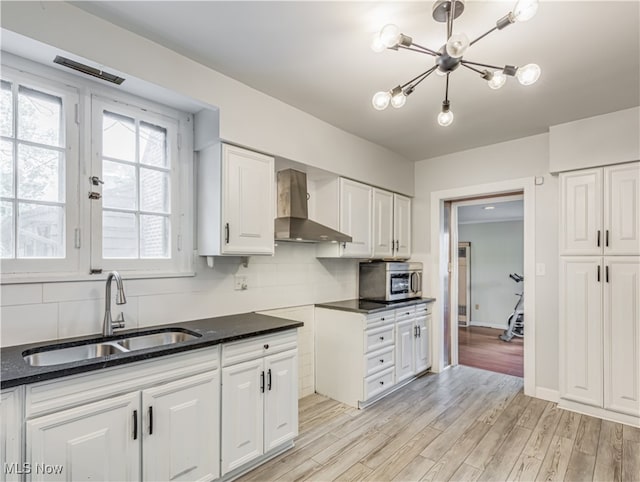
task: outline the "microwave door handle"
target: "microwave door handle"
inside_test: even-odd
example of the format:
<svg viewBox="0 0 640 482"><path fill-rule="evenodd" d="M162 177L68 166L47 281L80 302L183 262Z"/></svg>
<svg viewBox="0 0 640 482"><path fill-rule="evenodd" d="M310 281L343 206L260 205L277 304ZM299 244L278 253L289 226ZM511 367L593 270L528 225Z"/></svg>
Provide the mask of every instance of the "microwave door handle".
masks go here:
<svg viewBox="0 0 640 482"><path fill-rule="evenodd" d="M418 288L418 273L412 271L411 275L410 290L412 293L416 293Z"/></svg>
<svg viewBox="0 0 640 482"><path fill-rule="evenodd" d="M422 292L422 273L417 273L418 277L418 292Z"/></svg>

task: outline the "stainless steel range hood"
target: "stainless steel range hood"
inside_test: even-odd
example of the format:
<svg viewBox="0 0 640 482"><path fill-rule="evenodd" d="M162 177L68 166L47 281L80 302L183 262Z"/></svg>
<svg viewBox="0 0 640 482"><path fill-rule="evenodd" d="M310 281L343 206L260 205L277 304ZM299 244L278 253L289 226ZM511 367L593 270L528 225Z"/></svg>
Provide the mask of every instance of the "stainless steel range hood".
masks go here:
<svg viewBox="0 0 640 482"><path fill-rule="evenodd" d="M275 241L305 242L352 242L352 237L308 219L307 192L306 173L292 169L287 169L277 172L277 217L275 221Z"/></svg>

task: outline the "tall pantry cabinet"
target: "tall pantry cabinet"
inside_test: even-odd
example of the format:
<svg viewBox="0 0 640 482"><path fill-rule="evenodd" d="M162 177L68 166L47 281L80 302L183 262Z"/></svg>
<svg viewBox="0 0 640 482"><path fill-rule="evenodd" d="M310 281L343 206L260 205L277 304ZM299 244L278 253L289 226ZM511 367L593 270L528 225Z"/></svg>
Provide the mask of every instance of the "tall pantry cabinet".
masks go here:
<svg viewBox="0 0 640 482"><path fill-rule="evenodd" d="M560 240L561 269L560 276L560 406L627 423L640 425L640 161L625 164L561 173L560 178L561 193Z"/></svg>

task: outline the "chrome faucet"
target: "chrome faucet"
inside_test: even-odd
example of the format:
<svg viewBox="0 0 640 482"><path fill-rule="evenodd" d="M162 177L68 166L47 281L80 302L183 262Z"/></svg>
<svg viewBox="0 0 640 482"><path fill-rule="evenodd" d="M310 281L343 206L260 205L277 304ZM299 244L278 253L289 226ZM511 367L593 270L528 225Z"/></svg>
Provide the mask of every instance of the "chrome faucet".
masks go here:
<svg viewBox="0 0 640 482"><path fill-rule="evenodd" d="M122 312L117 320L113 321L111 314L111 283L114 278L118 289L116 300L116 305L121 305L126 303L126 299L122 279L117 271L110 271L106 281L105 306L105 314L103 324L103 336L109 336L113 335L113 328L124 328L125 324L124 315Z"/></svg>

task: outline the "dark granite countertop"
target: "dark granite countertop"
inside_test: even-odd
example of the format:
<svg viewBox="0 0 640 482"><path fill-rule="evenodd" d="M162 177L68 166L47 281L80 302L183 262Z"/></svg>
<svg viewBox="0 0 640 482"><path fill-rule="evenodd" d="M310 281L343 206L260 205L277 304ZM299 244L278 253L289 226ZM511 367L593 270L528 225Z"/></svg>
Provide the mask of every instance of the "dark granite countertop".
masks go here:
<svg viewBox="0 0 640 482"><path fill-rule="evenodd" d="M353 312L368 314L409 306L422 303L431 303L435 301L435 298L416 298L416 299L387 303L355 299L333 302L317 304L314 306L322 308Z"/></svg>
<svg viewBox="0 0 640 482"><path fill-rule="evenodd" d="M267 334L303 326L302 322L253 313L248 313L148 327L134 330L123 330L106 339L99 335L92 335L61 340L6 347L1 349L0 389L97 370L102 368L120 365L196 349L250 337ZM167 331L169 328L195 332L201 337L179 343L114 354L92 359L48 366L30 366L23 358L23 352L53 344L67 346L82 345L92 341L99 342L118 340L135 334Z"/></svg>

